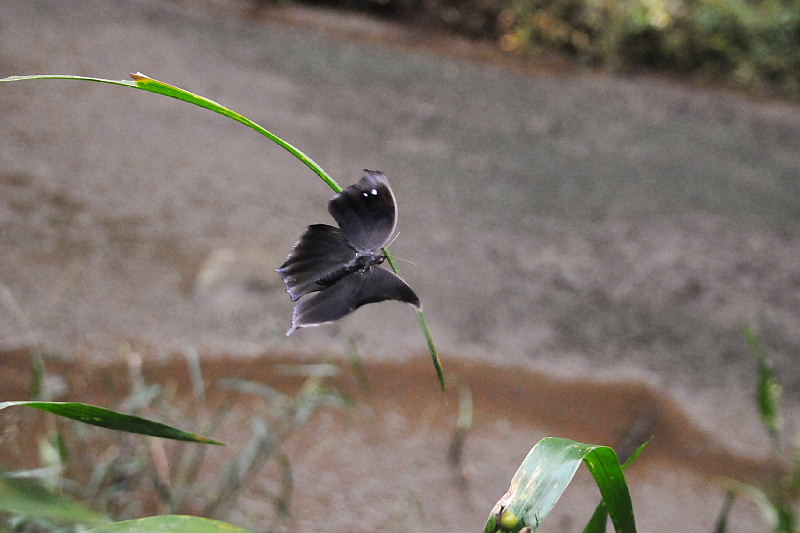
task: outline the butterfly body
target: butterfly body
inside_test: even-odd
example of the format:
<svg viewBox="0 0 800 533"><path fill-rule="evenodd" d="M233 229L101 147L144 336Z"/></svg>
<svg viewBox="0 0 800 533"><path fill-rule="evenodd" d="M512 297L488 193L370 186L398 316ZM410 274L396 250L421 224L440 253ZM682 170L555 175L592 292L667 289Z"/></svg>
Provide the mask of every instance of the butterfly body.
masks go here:
<svg viewBox="0 0 800 533"><path fill-rule="evenodd" d="M376 255L369 253L362 253L358 252L352 261L336 270L325 274L314 282L323 287L331 286L345 276L352 273L357 272L363 274L374 265L379 265L385 260L385 256L381 255Z"/></svg>
<svg viewBox="0 0 800 533"><path fill-rule="evenodd" d="M393 194L386 178L382 173L368 170L360 181L339 193L329 202L328 210L340 227L323 224L315 224L308 227L283 265L276 270L282 277L293 302L312 292L319 292L295 305L289 336L299 327L314 326L339 319L364 304L393 299L405 302L419 309L419 299L411 288L397 275L378 266L386 260L380 250L389 240L396 226L397 210Z"/></svg>

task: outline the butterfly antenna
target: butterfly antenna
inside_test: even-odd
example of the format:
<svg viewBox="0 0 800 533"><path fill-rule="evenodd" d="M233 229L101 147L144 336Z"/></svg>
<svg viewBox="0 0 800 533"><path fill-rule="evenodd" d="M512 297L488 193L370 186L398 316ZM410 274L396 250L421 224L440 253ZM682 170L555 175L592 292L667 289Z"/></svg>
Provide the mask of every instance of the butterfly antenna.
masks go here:
<svg viewBox="0 0 800 533"><path fill-rule="evenodd" d="M384 244L384 248L388 248L398 237L399 236L399 232L397 232L391 240L385 245ZM396 257L394 257L394 259L416 266L416 264L409 260L404 259Z"/></svg>
<svg viewBox="0 0 800 533"><path fill-rule="evenodd" d="M412 261L400 258L395 257L393 258L399 261L402 261L411 265L416 266L416 264Z"/></svg>
<svg viewBox="0 0 800 533"><path fill-rule="evenodd" d="M384 248L387 248L393 244L398 237L399 236L399 232L397 232L394 236L388 243L384 245Z"/></svg>

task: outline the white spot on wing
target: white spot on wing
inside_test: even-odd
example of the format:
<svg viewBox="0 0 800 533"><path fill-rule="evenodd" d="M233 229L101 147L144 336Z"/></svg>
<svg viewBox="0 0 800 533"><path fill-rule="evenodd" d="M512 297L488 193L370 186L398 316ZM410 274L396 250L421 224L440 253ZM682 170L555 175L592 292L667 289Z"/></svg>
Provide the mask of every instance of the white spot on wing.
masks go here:
<svg viewBox="0 0 800 533"><path fill-rule="evenodd" d="M368 193L366 192L364 192L362 193L364 197L368 197Z"/></svg>
<svg viewBox="0 0 800 533"><path fill-rule="evenodd" d="M371 191L371 193L373 196L377 196L378 193L376 189L374 187ZM366 197L366 192L365 195Z"/></svg>

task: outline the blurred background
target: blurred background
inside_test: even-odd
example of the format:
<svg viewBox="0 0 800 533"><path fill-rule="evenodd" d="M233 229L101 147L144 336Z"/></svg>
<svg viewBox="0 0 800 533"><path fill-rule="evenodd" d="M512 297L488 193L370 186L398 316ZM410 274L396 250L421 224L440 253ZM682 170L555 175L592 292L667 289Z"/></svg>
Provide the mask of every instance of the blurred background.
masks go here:
<svg viewBox="0 0 800 533"><path fill-rule="evenodd" d="M121 79L136 71L213 99L261 124L308 153L344 187L358 180L364 167L385 171L398 198L399 236L392 246L405 279L419 293L452 387L442 396L414 312L400 303L373 304L332 325L302 330L286 338L292 307L276 269L307 225L328 222L329 188L289 154L233 121L178 101L140 91L75 81L31 81L0 85L0 389L5 399L25 399L30 359L44 358L52 370L50 397L118 406L128 395L131 361L140 361L152 382L187 391L186 355L198 354L210 377L255 378L292 394L299 384L276 369L275 363L333 362L341 366L334 384L361 406L345 413L322 410L281 442L294 476L290 520L264 495L283 478L277 466L252 479L227 516L263 530L478 530L528 450L542 436L553 435L630 448L652 436L651 446L629 472L635 508L642 530L712 530L726 494L722 476L761 484L774 463L755 402L757 360L741 332L745 323L755 330L784 387L786 435L794 436L800 386L800 44L800 6L788 1L551 0L272 2L252 0L0 1L0 75L69 74ZM543 526L546 530L581 529L598 498L590 479L581 478ZM734 507L730 530L770 530L755 506L741 499ZM232 453L250 438L253 405L242 399L237 421L226 433ZM470 430L456 424L467 397L471 393ZM206 474L221 477L226 459L212 457ZM37 465L33 447L13 458ZM146 511L118 505L122 518Z"/></svg>

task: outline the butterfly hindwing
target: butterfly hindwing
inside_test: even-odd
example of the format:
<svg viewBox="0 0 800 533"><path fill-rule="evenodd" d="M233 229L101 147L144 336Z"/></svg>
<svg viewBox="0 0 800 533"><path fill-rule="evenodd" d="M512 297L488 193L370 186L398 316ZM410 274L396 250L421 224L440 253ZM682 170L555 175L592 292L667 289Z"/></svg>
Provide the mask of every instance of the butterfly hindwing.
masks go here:
<svg viewBox="0 0 800 533"><path fill-rule="evenodd" d="M408 284L401 278L392 272L382 268L377 267L373 267L362 276L362 281L358 293L358 306L387 300L395 300L407 303L418 309L422 308L418 297Z"/></svg>
<svg viewBox="0 0 800 533"><path fill-rule="evenodd" d="M328 210L338 224L350 244L359 252L372 252L384 246L394 231L397 219L397 210L393 193L384 174L376 171L365 170L365 175L360 181L344 190L329 202Z"/></svg>
<svg viewBox="0 0 800 533"><path fill-rule="evenodd" d="M291 327L287 336L299 327L314 326L340 319L364 304L390 300L396 300L408 303L419 309L421 305L416 294L401 278L393 273L378 267L373 267L363 272L353 272L318 294L297 304L294 310Z"/></svg>
<svg viewBox="0 0 800 533"><path fill-rule="evenodd" d="M299 240L284 264L276 270L282 277L292 301L296 301L302 296L311 292L321 290L326 287L315 282L353 260L356 252L349 244L342 231L335 227L324 224L316 224L308 227Z"/></svg>

